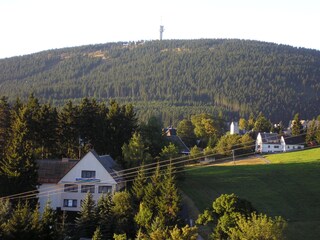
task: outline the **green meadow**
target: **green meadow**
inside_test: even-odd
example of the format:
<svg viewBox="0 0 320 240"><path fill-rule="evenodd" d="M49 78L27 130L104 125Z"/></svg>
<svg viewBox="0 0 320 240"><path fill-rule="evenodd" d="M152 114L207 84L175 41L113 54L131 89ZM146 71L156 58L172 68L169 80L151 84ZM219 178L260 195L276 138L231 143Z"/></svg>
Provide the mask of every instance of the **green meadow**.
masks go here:
<svg viewBox="0 0 320 240"><path fill-rule="evenodd" d="M281 154L276 154L265 156L271 164L259 165L222 166L190 167L186 172L185 179L179 183L181 189L193 202L196 207L200 212L207 208L211 207L213 200L224 193L235 193L241 198L249 200L257 210L270 216L281 216L287 220L288 226L286 234L288 239L319 239L320 235L320 148Z"/></svg>

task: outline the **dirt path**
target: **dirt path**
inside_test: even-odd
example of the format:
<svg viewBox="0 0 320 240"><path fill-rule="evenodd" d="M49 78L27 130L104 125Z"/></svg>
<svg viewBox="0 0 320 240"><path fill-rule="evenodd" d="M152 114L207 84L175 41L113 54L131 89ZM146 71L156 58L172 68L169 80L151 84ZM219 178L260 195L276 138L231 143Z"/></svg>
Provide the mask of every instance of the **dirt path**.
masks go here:
<svg viewBox="0 0 320 240"><path fill-rule="evenodd" d="M221 166L225 166L242 165L251 165L266 164L270 164L270 162L269 160L265 158L260 155L253 155L255 156L250 156L245 158L241 158L237 159L236 157L235 161L231 160L225 161L221 163L213 163L213 165Z"/></svg>

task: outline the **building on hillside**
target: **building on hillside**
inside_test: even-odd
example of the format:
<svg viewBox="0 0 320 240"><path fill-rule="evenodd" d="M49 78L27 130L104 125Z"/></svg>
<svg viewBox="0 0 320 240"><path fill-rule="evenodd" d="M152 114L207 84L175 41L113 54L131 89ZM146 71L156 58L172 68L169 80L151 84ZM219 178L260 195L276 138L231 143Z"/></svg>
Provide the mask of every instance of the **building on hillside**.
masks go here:
<svg viewBox="0 0 320 240"><path fill-rule="evenodd" d="M119 169L113 159L109 155L99 156L95 151L91 150L80 160L71 160L67 159L57 160L38 160L37 163L39 168L38 171L40 187L38 189L38 195L40 206L40 211L42 211L47 201L50 200L52 209L70 211L79 211L81 203L88 191L93 194L93 198L96 202L102 193L113 193L120 190L125 186L122 178L118 172Z"/></svg>
<svg viewBox="0 0 320 240"><path fill-rule="evenodd" d="M283 148L284 153L285 152L289 151L293 151L297 150L304 149L305 143L305 137L300 135L301 136L282 136L281 139L282 144Z"/></svg>
<svg viewBox="0 0 320 240"><path fill-rule="evenodd" d="M283 152L283 148L281 142L281 137L276 133L258 133L256 141L255 151L261 153L266 153Z"/></svg>
<svg viewBox="0 0 320 240"><path fill-rule="evenodd" d="M239 129L238 122L231 122L230 127L230 133L231 135L235 134L239 134Z"/></svg>
<svg viewBox="0 0 320 240"><path fill-rule="evenodd" d="M165 136L168 141L171 142L176 145L179 149L179 153L188 155L189 153L190 155L190 150L182 140L177 134L177 130L176 129L172 127L169 127L164 129Z"/></svg>
<svg viewBox="0 0 320 240"><path fill-rule="evenodd" d="M304 148L304 141L303 137L299 136L294 137L290 136L280 136L279 134L275 133L258 133L258 135L256 141L255 151L259 153L273 153L291 151L302 149Z"/></svg>

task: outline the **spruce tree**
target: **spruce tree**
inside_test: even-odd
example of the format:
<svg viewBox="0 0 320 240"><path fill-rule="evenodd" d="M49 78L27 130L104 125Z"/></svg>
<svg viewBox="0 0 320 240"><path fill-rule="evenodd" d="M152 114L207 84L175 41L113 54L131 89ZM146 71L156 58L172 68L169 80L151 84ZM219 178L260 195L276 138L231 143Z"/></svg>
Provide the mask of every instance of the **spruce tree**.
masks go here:
<svg viewBox="0 0 320 240"><path fill-rule="evenodd" d="M167 226L173 226L176 224L178 216L178 212L180 211L180 196L175 181L175 177L174 177L172 165L170 164L167 168L160 186L159 192L160 192L159 196L157 200L157 204L158 214L160 218L164 223Z"/></svg>
<svg viewBox="0 0 320 240"><path fill-rule="evenodd" d="M108 153L116 159L121 159L122 154L121 149L119 146L123 146L124 143L128 143L133 134L137 129L138 125L137 124L137 118L132 105L124 105L120 106L116 101L112 100L111 99L108 113L106 119L108 122L109 128L108 126L107 134L109 142L108 143Z"/></svg>
<svg viewBox="0 0 320 240"><path fill-rule="evenodd" d="M141 134L144 141L144 142L149 150L150 154L154 157L156 157L159 153L164 145L165 141L165 139L162 133L162 127L161 123L159 119L155 117L151 117L146 124L140 124Z"/></svg>
<svg viewBox="0 0 320 240"><path fill-rule="evenodd" d="M128 168L139 166L140 166L142 162L146 162L151 159L151 155L147 152L147 149L144 144L142 137L139 133L135 132L127 145L126 142L122 147L122 151L125 167Z"/></svg>
<svg viewBox="0 0 320 240"><path fill-rule="evenodd" d="M39 233L40 239L53 240L57 239L58 234L57 231L57 216L55 212L51 207L50 205L50 201L48 201L45 206L44 211L43 211L40 223L40 229Z"/></svg>
<svg viewBox="0 0 320 240"><path fill-rule="evenodd" d="M128 237L134 237L134 219L133 221L134 214L133 216L132 199L130 193L125 191L126 192L116 192L113 196L113 202L114 204L112 208L112 213L114 217L114 232L118 234L121 233L126 233Z"/></svg>
<svg viewBox="0 0 320 240"><path fill-rule="evenodd" d="M39 116L39 128L40 126L39 135L40 139L39 140L41 156L42 159L47 158L54 156L56 156L58 151L57 148L57 144L58 136L57 138L58 120L58 114L56 108L51 107L51 105L47 104L45 104L41 106Z"/></svg>
<svg viewBox="0 0 320 240"><path fill-rule="evenodd" d="M0 199L0 239L4 239L5 227L7 221L10 217L11 213L11 205L8 198L6 199Z"/></svg>
<svg viewBox="0 0 320 240"><path fill-rule="evenodd" d="M32 211L28 203L23 204L19 202L13 212L11 217L9 218L4 227L5 233L4 232L5 238L3 239L14 240L33 240L37 238L37 236L32 230Z"/></svg>
<svg viewBox="0 0 320 240"><path fill-rule="evenodd" d="M8 147L5 159L0 163L0 169L4 178L7 187L6 194L12 194L24 192L32 190L36 190L38 184L38 180L37 167L33 154L34 147L32 139L30 127L28 124L27 119L29 115L29 112L27 108L22 108L16 115L15 113L14 121L12 125L12 135L10 143Z"/></svg>
<svg viewBox="0 0 320 240"><path fill-rule="evenodd" d="M96 228L95 210L95 206L92 194L88 192L85 197L82 201L81 205L81 209L75 221L76 225L77 235L80 237L88 237L86 238L92 237L93 234Z"/></svg>
<svg viewBox="0 0 320 240"><path fill-rule="evenodd" d="M140 165L137 175L134 180L133 183L131 190L132 195L134 199L135 204L139 204L143 198L145 194L145 188L147 180L145 174L144 164Z"/></svg>
<svg viewBox="0 0 320 240"><path fill-rule="evenodd" d="M0 100L0 160L4 158L6 150L6 147L9 141L10 132L11 118L11 110L6 97L2 97Z"/></svg>
<svg viewBox="0 0 320 240"><path fill-rule="evenodd" d="M58 129L59 147L61 150L61 155L67 157L77 159L79 154L78 155L79 149L79 134L78 119L77 121L78 115L78 111L76 107L74 107L71 101L68 101L63 107L59 113L58 116Z"/></svg>
<svg viewBox="0 0 320 240"><path fill-rule="evenodd" d="M112 198L111 194L102 194L98 200L97 205L95 209L95 213L96 221L99 227L101 234L102 235L104 239L111 239L113 235L112 227L113 217L112 209L113 205Z"/></svg>
<svg viewBox="0 0 320 240"><path fill-rule="evenodd" d="M299 113L296 113L293 120L292 125L292 135L295 136L302 134L303 126L302 126Z"/></svg>
<svg viewBox="0 0 320 240"><path fill-rule="evenodd" d="M316 139L316 135L317 129L316 124L314 119L313 119L307 130L306 137L306 144L313 145L315 143Z"/></svg>

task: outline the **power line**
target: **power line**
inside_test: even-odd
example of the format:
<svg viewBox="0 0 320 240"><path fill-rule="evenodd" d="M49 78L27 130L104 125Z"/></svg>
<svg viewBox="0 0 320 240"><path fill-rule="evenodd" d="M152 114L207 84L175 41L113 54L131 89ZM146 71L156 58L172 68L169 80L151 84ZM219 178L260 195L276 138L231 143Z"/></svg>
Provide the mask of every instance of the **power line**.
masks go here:
<svg viewBox="0 0 320 240"><path fill-rule="evenodd" d="M47 194L51 193L50 195L58 194L63 193L59 190L65 189L64 186L59 187L54 186L46 188L55 190L46 191L39 193L35 193L39 190L30 191L16 194L7 196L0 198L0 199L4 199L8 198L11 199L28 198L26 197L36 198L36 196L49 195ZM199 156L192 158L184 159L187 157L182 157L161 161L160 163L170 162L169 164L165 164L159 165L160 169L170 165L173 166L190 161L198 160L206 157L210 157L218 155L216 152L212 154L206 154L208 155L199 154ZM133 181L135 177L139 170L135 170L141 167L132 167L134 168L124 170L121 172L133 170L135 171L127 173L114 177L126 178L130 178L123 181L119 181L116 183L124 183ZM242 147L233 150L239 150L250 147L254 147L256 145L250 145L242 146L245 144L255 142L255 139L247 142L233 145L233 147L241 145ZM147 171L155 169L159 163L158 162L154 163L148 164L144 166L153 166L143 170ZM236 157L240 157L252 155L256 153L248 153L250 154L238 155ZM225 158L219 159L219 161L230 160L230 156ZM145 177L148 178L153 175L153 173L149 171L149 176ZM183 158L183 160L172 163L174 160L178 160ZM308 148L314 148L320 145L316 145ZM180 171L176 171L176 173L186 171L182 170ZM184 165L176 168L184 168ZM297 136L300 136L304 135L307 133L304 133ZM297 137L293 136L285 139ZM77 183L72 184L81 184L82 182Z"/></svg>

